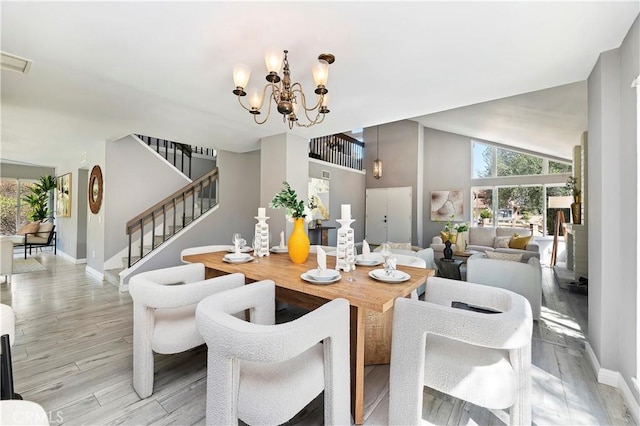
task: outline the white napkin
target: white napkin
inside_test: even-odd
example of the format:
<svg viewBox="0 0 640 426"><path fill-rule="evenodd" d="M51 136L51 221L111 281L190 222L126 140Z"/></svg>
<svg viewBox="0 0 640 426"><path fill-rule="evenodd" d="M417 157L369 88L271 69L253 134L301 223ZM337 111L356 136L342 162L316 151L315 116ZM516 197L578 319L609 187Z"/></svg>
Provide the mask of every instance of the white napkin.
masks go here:
<svg viewBox="0 0 640 426"><path fill-rule="evenodd" d="M326 253L321 247L317 247L317 260L318 266L317 268L319 272L325 271L326 269Z"/></svg>
<svg viewBox="0 0 640 426"><path fill-rule="evenodd" d="M285 247L284 236L284 231L281 231L280 234L280 239L279 246L280 248L284 248Z"/></svg>
<svg viewBox="0 0 640 426"><path fill-rule="evenodd" d="M395 258L389 258L387 261L388 268L391 270L396 270L397 259Z"/></svg>
<svg viewBox="0 0 640 426"><path fill-rule="evenodd" d="M370 252L370 247L367 241L365 240L363 240L362 245L362 259L365 260L369 258Z"/></svg>
<svg viewBox="0 0 640 426"><path fill-rule="evenodd" d="M240 240L235 240L234 243L234 251L236 255L240 255L241 253L241 245Z"/></svg>

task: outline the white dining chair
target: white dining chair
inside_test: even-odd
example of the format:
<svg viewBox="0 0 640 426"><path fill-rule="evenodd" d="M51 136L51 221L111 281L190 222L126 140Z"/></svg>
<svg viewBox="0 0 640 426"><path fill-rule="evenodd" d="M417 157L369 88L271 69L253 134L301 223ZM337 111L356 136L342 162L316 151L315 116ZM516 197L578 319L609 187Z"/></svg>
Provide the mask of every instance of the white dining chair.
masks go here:
<svg viewBox="0 0 640 426"><path fill-rule="evenodd" d="M289 420L324 391L324 425L350 425L350 408L349 303L344 299L335 299L293 321L275 325L275 283L269 279L207 297L199 303L196 312L197 327L208 345L206 423L210 425L224 425L237 424L239 419L248 424L271 425L281 424ZM250 310L250 322L243 321L231 314Z"/></svg>
<svg viewBox="0 0 640 426"><path fill-rule="evenodd" d="M527 425L531 423L531 343L533 323L530 304L524 297L508 290L449 279L430 277L427 281L425 301L400 298L395 300L393 322L389 401L389 425L416 425L422 422L423 390L425 386L479 406L498 410L509 408L510 425ZM500 313L485 313L453 307L466 302L468 309L496 310Z"/></svg>
<svg viewBox="0 0 640 426"><path fill-rule="evenodd" d="M187 264L191 262L184 261L185 256L197 254L225 251L227 251L232 245L209 245L207 246L202 246L186 248L181 251L181 255L180 257L182 262Z"/></svg>
<svg viewBox="0 0 640 426"><path fill-rule="evenodd" d="M150 271L133 276L129 283L129 291L133 301L133 386L140 397L145 398L153 394L154 372L154 353L167 354L179 353L204 344L204 340L196 329L195 316L196 304L207 296L246 284L244 274L231 274L205 280L205 266L201 263L194 263Z"/></svg>

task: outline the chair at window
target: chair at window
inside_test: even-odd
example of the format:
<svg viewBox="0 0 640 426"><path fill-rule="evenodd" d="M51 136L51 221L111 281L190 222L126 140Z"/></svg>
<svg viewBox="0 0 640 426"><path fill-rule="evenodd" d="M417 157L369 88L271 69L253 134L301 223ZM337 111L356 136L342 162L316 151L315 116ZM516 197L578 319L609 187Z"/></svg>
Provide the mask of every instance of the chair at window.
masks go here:
<svg viewBox="0 0 640 426"><path fill-rule="evenodd" d="M290 419L324 390L324 423L330 425L350 425L350 410L349 303L343 299L335 299L291 322L275 325L275 286L273 281L266 280L208 297L198 304L196 315L197 327L208 345L206 424L237 424L239 419L248 424L281 424ZM250 309L250 322L243 321L231 315Z"/></svg>
<svg viewBox="0 0 640 426"><path fill-rule="evenodd" d="M525 298L508 290L442 278L430 277L427 282L424 302L402 298L396 299L394 308L392 349L390 373L389 425L413 425L421 423L424 386L489 409L509 409L511 425L531 424L531 353L532 319L531 307ZM482 313L476 306L489 310L497 310L501 313ZM467 309L452 307L453 302L465 303Z"/></svg>
<svg viewBox="0 0 640 426"><path fill-rule="evenodd" d="M129 291L133 300L133 385L140 398L146 398L152 394L154 377L154 352L164 354L176 354L201 345L205 342L196 329L195 318L196 304L209 295L245 285L244 274L232 274L205 280L205 267L201 262L145 272L132 277L129 283Z"/></svg>

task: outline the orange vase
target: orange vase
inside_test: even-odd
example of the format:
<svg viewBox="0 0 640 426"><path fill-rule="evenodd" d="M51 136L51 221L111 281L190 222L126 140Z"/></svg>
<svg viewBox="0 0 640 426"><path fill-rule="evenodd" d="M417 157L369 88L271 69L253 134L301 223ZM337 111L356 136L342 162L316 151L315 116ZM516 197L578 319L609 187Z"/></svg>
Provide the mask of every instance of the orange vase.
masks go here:
<svg viewBox="0 0 640 426"><path fill-rule="evenodd" d="M294 224L293 231L288 240L288 251L290 259L294 263L303 263L308 259L310 245L310 241L304 229L304 218L298 218L294 220Z"/></svg>

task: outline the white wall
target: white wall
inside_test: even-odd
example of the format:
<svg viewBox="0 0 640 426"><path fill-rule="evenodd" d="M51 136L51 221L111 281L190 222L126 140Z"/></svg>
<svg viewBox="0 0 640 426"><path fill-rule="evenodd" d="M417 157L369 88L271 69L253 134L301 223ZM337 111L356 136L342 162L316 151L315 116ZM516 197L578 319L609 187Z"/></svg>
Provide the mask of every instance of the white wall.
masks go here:
<svg viewBox="0 0 640 426"><path fill-rule="evenodd" d="M105 259L109 259L128 245L128 238L125 228L127 222L148 208L191 182L188 178L163 159L158 158L157 154L147 146L131 136L126 136L120 139L106 143L106 150L105 167L103 171L105 193L103 199L104 209L98 216L102 215L105 225L105 231L109 238L104 241Z"/></svg>
<svg viewBox="0 0 640 426"><path fill-rule="evenodd" d="M637 338L638 316L637 296L638 274L636 262L637 256L637 234L636 219L638 215L636 201L638 187L636 182L638 146L637 133L637 93L630 85L640 72L640 58L639 23L637 18L621 47L601 54L588 80L589 160L589 197L588 202L589 222L589 344L603 369L620 373L627 387L632 390L635 401L640 400L637 390L631 384L631 378L636 374L638 346Z"/></svg>

